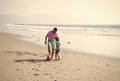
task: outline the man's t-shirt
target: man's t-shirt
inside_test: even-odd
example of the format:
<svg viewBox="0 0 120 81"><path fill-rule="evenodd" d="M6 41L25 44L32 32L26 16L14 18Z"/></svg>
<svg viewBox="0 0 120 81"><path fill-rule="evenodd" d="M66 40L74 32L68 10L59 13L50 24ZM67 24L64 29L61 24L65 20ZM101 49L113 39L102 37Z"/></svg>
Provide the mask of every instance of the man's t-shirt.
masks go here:
<svg viewBox="0 0 120 81"><path fill-rule="evenodd" d="M54 40L57 35L57 33L53 33L53 30L49 31L47 35L48 35L48 40L50 41L54 41Z"/></svg>

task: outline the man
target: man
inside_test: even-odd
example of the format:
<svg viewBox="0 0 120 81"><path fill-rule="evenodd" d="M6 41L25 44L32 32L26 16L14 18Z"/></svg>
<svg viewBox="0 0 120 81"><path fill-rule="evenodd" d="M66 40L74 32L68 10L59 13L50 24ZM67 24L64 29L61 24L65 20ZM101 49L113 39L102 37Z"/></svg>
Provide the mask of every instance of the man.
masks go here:
<svg viewBox="0 0 120 81"><path fill-rule="evenodd" d="M51 60L53 60L54 51L55 49L55 45L54 40L56 36L57 38L57 34L56 31L57 33L57 28L52 29L54 30L49 31L45 37L45 45L47 42L47 37L48 39L48 52L50 57L51 55ZM51 51L52 48L52 53Z"/></svg>

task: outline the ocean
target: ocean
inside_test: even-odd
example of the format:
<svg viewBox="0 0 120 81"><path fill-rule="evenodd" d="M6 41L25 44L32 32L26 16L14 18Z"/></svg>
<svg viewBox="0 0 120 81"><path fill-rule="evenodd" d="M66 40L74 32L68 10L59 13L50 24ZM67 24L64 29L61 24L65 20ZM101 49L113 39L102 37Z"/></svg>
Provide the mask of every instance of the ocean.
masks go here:
<svg viewBox="0 0 120 81"><path fill-rule="evenodd" d="M44 44L45 36L47 33L47 32L51 30L55 27L59 28L58 29L58 34L60 38L61 45L61 49L65 49L75 51L82 52L80 53L92 54L103 55L111 57L116 57L120 58L120 25L61 25L53 24L55 25L47 24L1 24L0 27L0 32L3 32L15 34L23 36L23 37L19 39L23 40L28 41L35 43L39 45L45 46Z"/></svg>

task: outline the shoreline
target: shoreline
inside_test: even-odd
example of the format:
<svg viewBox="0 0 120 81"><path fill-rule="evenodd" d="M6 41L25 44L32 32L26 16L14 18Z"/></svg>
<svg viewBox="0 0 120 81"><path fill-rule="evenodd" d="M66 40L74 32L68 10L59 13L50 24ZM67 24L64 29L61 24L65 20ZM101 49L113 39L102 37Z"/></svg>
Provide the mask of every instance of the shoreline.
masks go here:
<svg viewBox="0 0 120 81"><path fill-rule="evenodd" d="M47 46L45 47L26 41L18 39L21 37L18 35L11 34L5 33L0 33L0 72L1 72L0 76L0 80L3 81L89 81L119 81L120 79L120 62L119 64L120 59L114 58L110 58L102 56L83 53L72 51L64 49L61 49L60 55L61 59L60 61L46 61L47 51Z"/></svg>
<svg viewBox="0 0 120 81"><path fill-rule="evenodd" d="M45 49L47 48L47 46L43 44L39 44L38 42L42 42L40 41L37 42L37 43L32 40L30 39L31 40L25 38L29 38L30 37L26 37L18 34L18 35L13 33L1 32L0 33L7 34L14 36L15 36L16 39L27 43L30 44L35 45L39 47L40 46ZM108 58L114 59L118 59L119 61L120 57L108 55L102 54L91 53L79 51L74 49L72 50L68 48L61 48L61 50L67 51L74 52L78 54L79 53L80 54L84 54L89 56L93 55L91 56L100 57L107 58L110 59ZM34 34L33 36L35 37Z"/></svg>
<svg viewBox="0 0 120 81"><path fill-rule="evenodd" d="M64 49L72 51L77 51L81 53L85 53L90 54L107 56L120 58L120 49L119 51L120 45L120 38L118 37L104 36L100 36L97 34L118 35L119 35L119 31L117 30L116 29L111 31L106 29L100 30L93 29L91 30L87 29L77 30L74 31L70 29L71 30L65 30L59 29L59 32L58 32L61 39L61 48ZM49 27L48 29L43 29L39 27L37 27L37 29L32 27L32 28L28 26L29 27L15 27L13 26L9 28L9 24L8 26L4 26L7 28L1 28L1 31L19 35L23 36L22 40L27 41L38 44L38 45L42 45L45 46L44 43L44 38L45 38L44 36L46 35L47 31L51 30L53 28Z"/></svg>

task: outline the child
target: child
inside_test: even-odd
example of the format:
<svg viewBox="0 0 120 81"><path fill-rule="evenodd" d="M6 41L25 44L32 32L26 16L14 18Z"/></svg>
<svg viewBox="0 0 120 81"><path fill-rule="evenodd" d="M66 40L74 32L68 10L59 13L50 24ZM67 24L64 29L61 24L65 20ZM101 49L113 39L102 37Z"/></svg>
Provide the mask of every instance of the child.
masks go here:
<svg viewBox="0 0 120 81"><path fill-rule="evenodd" d="M59 55L58 54L60 51L60 45L61 45L59 41L60 41L59 38L60 37L55 37L55 42L56 46L55 53L55 61L59 61L60 59Z"/></svg>

